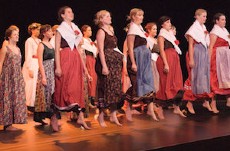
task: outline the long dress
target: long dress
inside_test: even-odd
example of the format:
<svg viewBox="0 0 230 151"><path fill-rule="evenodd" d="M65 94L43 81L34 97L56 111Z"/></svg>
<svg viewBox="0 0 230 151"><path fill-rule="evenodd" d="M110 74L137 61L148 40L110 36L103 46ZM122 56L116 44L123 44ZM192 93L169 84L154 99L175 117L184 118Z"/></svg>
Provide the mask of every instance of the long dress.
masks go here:
<svg viewBox="0 0 230 151"><path fill-rule="evenodd" d="M179 103L181 100L183 96L183 93L181 93L183 89L183 80L181 68L180 64L180 60L179 56L174 47L173 44L166 39L165 38L164 45L164 49L167 60L169 67L169 71L166 75L166 73L164 73L164 65L162 57L158 57L157 62L157 67L159 74L160 77L159 90L156 94L156 98L160 100L167 101L165 100L179 101L173 103Z"/></svg>
<svg viewBox="0 0 230 151"><path fill-rule="evenodd" d="M123 62L122 77L122 92L125 93L126 93L126 92L129 88L131 86L131 82L127 72L127 55L128 51L127 53L128 49L127 42L127 38L126 38L123 45L123 51L124 57Z"/></svg>
<svg viewBox="0 0 230 151"><path fill-rule="evenodd" d="M210 83L210 61L208 52L207 48L204 47L203 44L199 43L198 44L195 40L194 45L194 58L195 66L191 69L190 69L188 64L189 62L189 56L187 51L186 58L186 62L189 76L185 83L185 87L184 85L185 91L184 100L193 101L197 99L208 99L212 97L214 95L213 94L210 89L211 88Z"/></svg>
<svg viewBox="0 0 230 151"><path fill-rule="evenodd" d="M144 103L148 103L153 101L153 92L155 92L154 87L154 83L152 71L151 60L151 52L147 47L146 45L147 43L146 39L139 36L140 35L135 35L134 46L134 53L135 59L137 66L137 72L134 72L131 67L132 65L130 58L131 57L128 57L127 62L127 68L131 83L132 86L127 90L127 94L131 96L131 97L135 103L140 101L144 101Z"/></svg>
<svg viewBox="0 0 230 151"><path fill-rule="evenodd" d="M159 90L159 73L157 69L156 62L159 56L159 48L158 44L154 44L154 45L151 51L152 55L151 56L152 60L151 62L152 66L152 70L154 79L154 88L156 92Z"/></svg>
<svg viewBox="0 0 230 151"><path fill-rule="evenodd" d="M61 38L60 62L61 65L62 75L61 77L55 77L55 85L54 102L55 106L60 110L65 111L74 109L77 106L83 109L85 107L84 96L84 92L83 71L83 65L78 50L74 47L72 51L68 44L64 38Z"/></svg>
<svg viewBox="0 0 230 151"><path fill-rule="evenodd" d="M44 47L43 56L43 64L47 82L47 84L45 87L42 83L42 77L40 72L39 70L38 76L36 93L35 108L34 117L34 121L38 122L42 120L42 119L49 118L51 117L54 111L52 110L54 109L52 106L53 101L54 85L55 87L54 78L54 51L53 47L52 49L48 47L43 43L42 43Z"/></svg>
<svg viewBox="0 0 230 151"><path fill-rule="evenodd" d="M229 72L230 66L229 62L230 54L229 45L227 41L219 37L218 37L215 43L212 51L211 60L211 90L216 94L225 95L229 95L230 93L230 76Z"/></svg>
<svg viewBox="0 0 230 151"><path fill-rule="evenodd" d="M25 43L25 61L23 65L23 71L22 69L24 79L25 81L26 101L26 105L30 107L34 107L35 100L36 94L36 88L38 73L38 66L37 51L38 45L40 41L39 39L35 39L31 37L27 39ZM33 78L29 77L29 70L33 71L34 75L33 74Z"/></svg>
<svg viewBox="0 0 230 151"><path fill-rule="evenodd" d="M21 70L21 54L16 54L11 50L7 47L7 50L5 58L2 69L2 73L0 76L0 124L5 126L13 124L23 124L27 122L26 118L27 118L25 91L25 85L23 77Z"/></svg>
<svg viewBox="0 0 230 151"><path fill-rule="evenodd" d="M194 65L193 69L189 67L189 55L187 51L186 60L188 70L188 74L189 76L185 83L185 87L184 85L185 91L184 100L193 101L197 99L209 99L214 96L210 89L210 59L208 51L208 46L210 42L209 34L208 33L206 29L205 25L201 25L196 19L195 21L185 34L185 38L186 36L187 40L189 35L194 40L193 45L194 52L193 56L195 65Z"/></svg>
<svg viewBox="0 0 230 151"><path fill-rule="evenodd" d="M84 48L85 48L86 60L85 59L86 63L86 67L90 76L92 77L92 81L88 81L88 93L89 97L91 97L95 98L96 96L97 77L97 74L95 70L96 59L96 55L94 51L97 50L97 49L94 42L87 40L89 39L83 38L84 40L84 46L87 46L85 47L81 46Z"/></svg>
<svg viewBox="0 0 230 151"><path fill-rule="evenodd" d="M151 59L152 69L154 80L154 88L156 92L159 90L159 75L156 64L157 59L159 56L159 48L158 44L155 43L154 39L149 36L148 38L147 36L147 43L151 52Z"/></svg>
<svg viewBox="0 0 230 151"><path fill-rule="evenodd" d="M122 73L123 56L121 52L118 52L114 50L117 46L117 39L115 35L110 35L105 31L102 29L105 33L104 48L105 60L108 67L109 73L110 74L106 75L106 76L102 74L102 66L100 62L100 58L98 57L96 65L97 69L96 69L98 76L98 107L101 108L108 108L108 106L111 110L115 110L121 107L123 105L120 105L121 101L122 89L121 79Z"/></svg>

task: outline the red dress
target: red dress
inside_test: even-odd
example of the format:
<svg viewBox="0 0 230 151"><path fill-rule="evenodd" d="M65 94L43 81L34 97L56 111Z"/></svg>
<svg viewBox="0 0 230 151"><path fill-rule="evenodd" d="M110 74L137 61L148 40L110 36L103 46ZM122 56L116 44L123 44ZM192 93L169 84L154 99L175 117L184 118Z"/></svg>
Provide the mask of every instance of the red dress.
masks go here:
<svg viewBox="0 0 230 151"><path fill-rule="evenodd" d="M216 55L216 51L217 47L225 46L229 47L229 45L227 41L219 37L218 37L215 43L212 51L211 60L211 78L210 76L211 84L211 91L215 94L226 95L230 94L230 89L219 88L218 80L217 76ZM225 69L228 70L230 69Z"/></svg>
<svg viewBox="0 0 230 151"><path fill-rule="evenodd" d="M159 81L159 90L156 95L156 98L160 100L167 100L174 99L174 98L178 93L181 90L183 90L183 80L182 73L181 69L179 56L175 50L173 46L169 41L165 40L165 53L168 63L169 67L169 71L167 74L163 72L164 66L163 59L160 57L158 57L156 64L157 64L157 68L159 73L160 80Z"/></svg>
<svg viewBox="0 0 230 151"><path fill-rule="evenodd" d="M54 102L56 107L60 110L69 110L76 106L77 105L82 108L86 107L85 106L84 97L84 93L83 72L83 65L78 51L75 47L72 51L66 42L62 37L61 42L61 46L62 50L60 52L60 61L62 73L62 75L60 78L56 76L55 79L55 85Z"/></svg>
<svg viewBox="0 0 230 151"><path fill-rule="evenodd" d="M86 50L86 66L90 76L91 76L93 80L91 81L88 80L88 95L92 97L96 97L96 93L97 79L97 75L95 69L96 60L92 53Z"/></svg>

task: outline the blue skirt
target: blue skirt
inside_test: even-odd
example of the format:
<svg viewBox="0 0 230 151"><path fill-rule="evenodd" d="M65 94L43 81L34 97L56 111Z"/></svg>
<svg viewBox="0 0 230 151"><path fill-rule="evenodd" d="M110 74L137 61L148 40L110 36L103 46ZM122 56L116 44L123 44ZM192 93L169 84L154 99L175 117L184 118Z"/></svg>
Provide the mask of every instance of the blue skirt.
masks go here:
<svg viewBox="0 0 230 151"><path fill-rule="evenodd" d="M137 47L134 49L134 53L137 67L137 95L139 96L143 96L151 92L155 92L154 87L154 81L152 72L151 59L151 54L150 50L145 45Z"/></svg>

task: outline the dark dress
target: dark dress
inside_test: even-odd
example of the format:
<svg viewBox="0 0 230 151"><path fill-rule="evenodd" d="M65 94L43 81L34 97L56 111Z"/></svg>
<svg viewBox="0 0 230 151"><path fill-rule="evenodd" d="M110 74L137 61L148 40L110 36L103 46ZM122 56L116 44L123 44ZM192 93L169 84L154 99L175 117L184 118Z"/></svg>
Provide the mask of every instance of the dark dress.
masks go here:
<svg viewBox="0 0 230 151"><path fill-rule="evenodd" d="M52 49L48 47L43 43L42 43L44 47L43 56L43 64L47 82L47 84L45 87L42 83L42 77L40 72L39 70L38 77L36 91L35 107L34 120L34 121L39 122L43 119L52 117L53 111L53 107L51 107L52 101L53 103L52 96L54 92L54 51L53 47Z"/></svg>
<svg viewBox="0 0 230 151"><path fill-rule="evenodd" d="M121 53L117 52L113 49L117 47L117 39L115 35L110 35L105 31L102 29L105 33L104 48L105 60L108 67L109 73L110 74L106 75L106 76L102 74L102 67L99 56L96 65L96 69L98 76L98 107L101 108L105 108L110 107L111 110L115 110L119 108L120 108L121 105L119 105L121 100L122 90L122 85L121 81L122 75L123 55Z"/></svg>
<svg viewBox="0 0 230 151"><path fill-rule="evenodd" d="M24 124L27 122L26 117L27 119L27 114L25 90L25 85L21 69L21 54L16 54L11 50L7 47L7 51L5 57L2 68L2 72L0 76L0 125L4 125L5 126L13 124Z"/></svg>

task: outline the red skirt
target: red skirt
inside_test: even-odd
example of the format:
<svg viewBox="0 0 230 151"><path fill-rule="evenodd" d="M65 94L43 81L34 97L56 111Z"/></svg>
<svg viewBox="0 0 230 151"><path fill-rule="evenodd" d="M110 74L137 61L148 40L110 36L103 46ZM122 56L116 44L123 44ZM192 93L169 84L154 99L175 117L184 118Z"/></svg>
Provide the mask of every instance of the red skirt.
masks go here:
<svg viewBox="0 0 230 151"><path fill-rule="evenodd" d="M88 79L88 95L92 97L96 97L96 93L97 79L97 75L95 70L96 58L95 60L94 56L88 55L86 57L86 66L90 76L92 77L92 81L89 81Z"/></svg>
<svg viewBox="0 0 230 151"><path fill-rule="evenodd" d="M186 56L186 64L188 75L188 77L184 84L184 88L185 92L184 93L183 100L189 101L193 101L196 100L196 99L192 91L191 84L191 68L189 66L189 56L187 51Z"/></svg>
<svg viewBox="0 0 230 151"><path fill-rule="evenodd" d="M175 97L179 90L183 90L183 80L182 73L181 69L179 56L175 50L176 49L170 48L165 50L165 54L168 62L169 67L169 71L168 73L164 73L164 65L163 61L161 57L158 57L157 62L157 67L159 74L160 79L159 80L159 90L156 95L157 98L161 100L167 100L172 99Z"/></svg>
<svg viewBox="0 0 230 151"><path fill-rule="evenodd" d="M74 106L79 105L79 107L84 108L85 106L84 97L84 93L83 72L83 67L79 52L75 47L72 51L70 48L65 48L60 51L60 61L62 73L62 75L60 78L56 76L55 79L55 85L54 102L56 107L60 110L69 110L74 107Z"/></svg>

